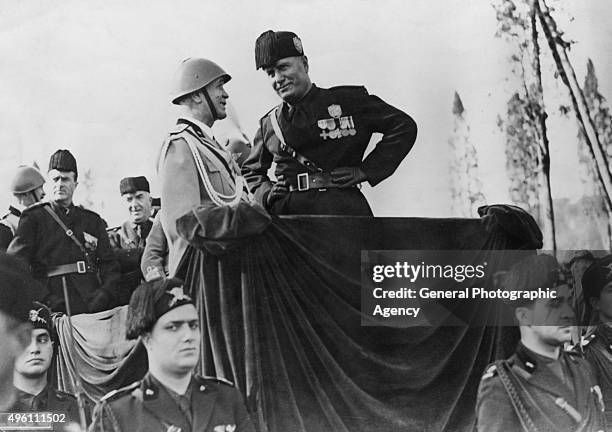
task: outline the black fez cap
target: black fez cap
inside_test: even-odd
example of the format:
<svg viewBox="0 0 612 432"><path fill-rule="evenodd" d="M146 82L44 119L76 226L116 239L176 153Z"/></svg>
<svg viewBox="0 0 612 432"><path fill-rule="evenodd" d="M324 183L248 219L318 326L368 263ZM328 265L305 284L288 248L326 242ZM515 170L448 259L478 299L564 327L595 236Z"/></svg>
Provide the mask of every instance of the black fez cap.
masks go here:
<svg viewBox="0 0 612 432"><path fill-rule="evenodd" d="M131 297L128 309L126 328L126 335L128 339L136 339L141 335L151 330L159 318L171 310L186 304L195 304L191 297L185 294L182 280L175 278L169 278L142 283L134 292Z"/></svg>
<svg viewBox="0 0 612 432"><path fill-rule="evenodd" d="M585 299L589 299L594 297L599 298L601 291L608 283L612 282L612 255L607 255L599 259L598 259L587 268L582 277L582 287Z"/></svg>
<svg viewBox="0 0 612 432"><path fill-rule="evenodd" d="M529 256L514 264L506 274L504 280L504 289L508 291L536 291L540 288L544 290L548 288L552 289L567 282L567 279L555 257L549 255L543 254ZM532 303L530 299L519 299L511 302L513 306L517 307Z"/></svg>
<svg viewBox="0 0 612 432"><path fill-rule="evenodd" d="M43 304L39 302L33 302L29 311L28 316L28 320L32 325L36 329L40 329L47 330L50 336L52 333L52 321L51 312L49 308Z"/></svg>
<svg viewBox="0 0 612 432"><path fill-rule="evenodd" d="M57 150L50 158L48 171L55 169L61 171L71 171L75 173L75 176L78 175L76 159L74 157L68 150Z"/></svg>
<svg viewBox="0 0 612 432"><path fill-rule="evenodd" d="M8 255L0 251L0 311L12 317L20 322L28 322L29 312L32 308L32 304L35 300L42 299L45 295L42 286L29 275L29 271L24 264L15 258Z"/></svg>
<svg viewBox="0 0 612 432"><path fill-rule="evenodd" d="M255 49L255 57L256 69L258 69L272 65L277 61L284 58L304 55L302 44L300 39L295 33L286 31L276 31L268 30L260 35L256 40Z"/></svg>
<svg viewBox="0 0 612 432"><path fill-rule="evenodd" d="M123 178L120 183L119 187L121 195L128 193L135 193L138 191L143 191L150 192L150 186L148 180L143 176L139 176L135 177L131 177Z"/></svg>

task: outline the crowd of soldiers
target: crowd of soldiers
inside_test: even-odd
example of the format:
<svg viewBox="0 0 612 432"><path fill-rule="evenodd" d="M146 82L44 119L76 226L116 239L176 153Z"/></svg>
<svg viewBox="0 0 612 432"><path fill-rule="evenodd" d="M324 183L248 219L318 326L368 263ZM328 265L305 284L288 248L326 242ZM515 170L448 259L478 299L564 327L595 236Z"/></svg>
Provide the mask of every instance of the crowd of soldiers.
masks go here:
<svg viewBox="0 0 612 432"><path fill-rule="evenodd" d="M68 150L58 150L50 157L46 178L34 167L20 167L10 187L15 200L0 223L0 245L7 253L0 255L0 342L0 411L62 411L83 429L88 422L91 431L254 431L239 391L220 378L196 376L201 334L191 288L177 277L192 246L177 222L192 212L206 212L208 208L255 203L271 214L300 214L372 216L372 211L359 186L364 180L374 186L392 174L413 146L418 128L410 116L354 85L322 89L310 82L308 61L299 37L291 32L266 31L255 43L255 67L264 70L282 103L262 117L251 148L222 145L215 137L211 125L225 117L228 94L223 86L232 78L218 64L203 58L188 58L179 65L171 102L183 110L174 128L169 132L159 154L158 172L162 204L155 207L148 180L140 175L119 181L119 193L129 212L129 220L109 230L100 215L74 204L73 195L78 183L77 161ZM504 277L505 289L534 290L544 286L557 288L557 298L515 302L513 306L521 337L515 356L490 364L482 377L476 403L476 424L479 431L599 431L612 424L612 331L607 323L612 322L612 257L597 258L587 253L575 256L569 264L574 283L570 285L555 257L536 254L517 263ZM51 313L91 314L128 304L127 338L141 340L147 352L149 369L144 379L104 396L93 411L51 385L47 373L58 344L51 325ZM576 316L597 315L597 325L586 331L575 331ZM365 158L364 154L374 132L383 136ZM267 173L275 165L274 181ZM47 182L47 197L42 186Z"/></svg>

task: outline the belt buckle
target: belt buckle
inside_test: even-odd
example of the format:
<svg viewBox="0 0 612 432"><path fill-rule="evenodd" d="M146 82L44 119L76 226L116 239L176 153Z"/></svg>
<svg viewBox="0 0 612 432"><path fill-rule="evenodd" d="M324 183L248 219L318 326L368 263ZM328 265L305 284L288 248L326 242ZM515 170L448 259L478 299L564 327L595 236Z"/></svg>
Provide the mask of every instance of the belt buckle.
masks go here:
<svg viewBox="0 0 612 432"><path fill-rule="evenodd" d="M86 273L87 269L87 267L85 261L77 261L77 273L81 274Z"/></svg>
<svg viewBox="0 0 612 432"><path fill-rule="evenodd" d="M297 175L297 187L298 191L305 191L309 190L309 174L307 173L301 173Z"/></svg>

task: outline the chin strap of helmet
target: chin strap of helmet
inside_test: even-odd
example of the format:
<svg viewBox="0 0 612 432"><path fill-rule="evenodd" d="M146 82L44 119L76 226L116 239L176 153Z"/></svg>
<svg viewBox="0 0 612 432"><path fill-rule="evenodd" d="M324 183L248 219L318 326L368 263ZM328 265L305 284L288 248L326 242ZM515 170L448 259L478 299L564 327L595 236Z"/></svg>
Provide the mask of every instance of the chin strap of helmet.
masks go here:
<svg viewBox="0 0 612 432"><path fill-rule="evenodd" d="M221 119L205 87L201 90L207 102L212 115L214 120L219 120Z"/></svg>

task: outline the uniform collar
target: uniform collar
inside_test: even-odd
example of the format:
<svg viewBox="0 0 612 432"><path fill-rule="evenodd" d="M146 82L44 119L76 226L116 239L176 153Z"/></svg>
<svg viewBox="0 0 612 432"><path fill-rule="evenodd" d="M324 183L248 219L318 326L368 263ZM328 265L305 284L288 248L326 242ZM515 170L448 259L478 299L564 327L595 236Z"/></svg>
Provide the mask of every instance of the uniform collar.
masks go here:
<svg viewBox="0 0 612 432"><path fill-rule="evenodd" d="M212 130L209 126L202 122L190 116L185 115L181 115L183 116L179 117L179 121L184 120L191 123L196 126L206 135L215 142L215 138Z"/></svg>
<svg viewBox="0 0 612 432"><path fill-rule="evenodd" d="M558 359L553 359L536 353L523 345L520 341L517 347L516 354L518 358L524 365L527 372L532 373L539 367L544 367L560 360L563 354L563 348L560 349L560 354Z"/></svg>
<svg viewBox="0 0 612 432"><path fill-rule="evenodd" d="M299 101L294 104L293 105L286 102L284 102L284 104L287 108L299 106L307 103L316 96L320 89L313 83L310 88L306 93Z"/></svg>

